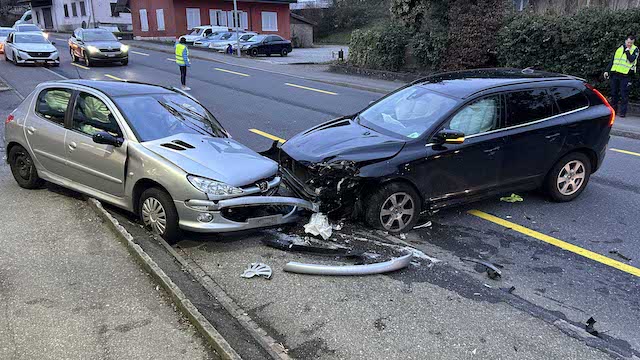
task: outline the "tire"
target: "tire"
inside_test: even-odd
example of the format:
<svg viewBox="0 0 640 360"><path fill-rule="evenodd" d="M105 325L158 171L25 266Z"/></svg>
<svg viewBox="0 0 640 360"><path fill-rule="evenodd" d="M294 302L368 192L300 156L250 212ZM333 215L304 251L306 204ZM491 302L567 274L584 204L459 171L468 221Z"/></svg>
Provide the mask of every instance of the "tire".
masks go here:
<svg viewBox="0 0 640 360"><path fill-rule="evenodd" d="M591 161L585 154L578 152L574 152L565 156L557 162L548 174L545 182L544 189L554 202L566 202L571 201L580 195L587 185L590 178L591 170Z"/></svg>
<svg viewBox="0 0 640 360"><path fill-rule="evenodd" d="M12 174L19 186L26 189L36 189L42 186L44 182L38 175L34 162L27 150L19 145L14 145L9 152L8 159Z"/></svg>
<svg viewBox="0 0 640 360"><path fill-rule="evenodd" d="M74 63L78 60L77 59L72 48L70 48L70 50L71 62Z"/></svg>
<svg viewBox="0 0 640 360"><path fill-rule="evenodd" d="M84 58L84 64L86 67L90 67L92 64L90 59L88 53L84 52L83 56Z"/></svg>
<svg viewBox="0 0 640 360"><path fill-rule="evenodd" d="M255 57L257 57L259 52L257 48L253 48L255 49L251 49L249 53L250 53L250 56Z"/></svg>
<svg viewBox="0 0 640 360"><path fill-rule="evenodd" d="M156 187L145 190L142 194L139 201L139 216L141 221L145 227L161 237L170 244L174 244L180 240L181 232L178 223L178 214L171 196L165 191Z"/></svg>
<svg viewBox="0 0 640 360"><path fill-rule="evenodd" d="M366 222L372 227L390 232L395 234L405 232L410 230L415 226L422 208L422 200L412 186L398 182L394 182L385 185L376 190L366 201L365 218ZM393 199L395 198L396 206Z"/></svg>
<svg viewBox="0 0 640 360"><path fill-rule="evenodd" d="M289 50L285 48L284 47L281 51L281 54L279 54L283 57L284 57L288 56Z"/></svg>

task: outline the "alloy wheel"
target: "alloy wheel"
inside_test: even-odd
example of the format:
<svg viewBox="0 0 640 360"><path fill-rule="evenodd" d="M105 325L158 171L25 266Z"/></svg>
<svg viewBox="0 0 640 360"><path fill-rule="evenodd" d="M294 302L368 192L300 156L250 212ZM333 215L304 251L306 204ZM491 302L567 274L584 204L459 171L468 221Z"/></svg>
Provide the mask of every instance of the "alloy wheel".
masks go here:
<svg viewBox="0 0 640 360"><path fill-rule="evenodd" d="M160 201L152 197L148 197L144 202L142 206L142 218L144 225L150 227L152 231L160 235L164 234L167 224L167 219L166 212Z"/></svg>
<svg viewBox="0 0 640 360"><path fill-rule="evenodd" d="M573 194L579 190L585 182L586 172L583 162L579 160L572 160L565 165L558 174L557 183L557 190L563 195L568 196Z"/></svg>
<svg viewBox="0 0 640 360"><path fill-rule="evenodd" d="M386 199L383 204L380 213L380 220L385 230L394 231L402 230L406 225L410 223L415 215L415 204L413 198L408 194L404 192L399 192L393 194Z"/></svg>

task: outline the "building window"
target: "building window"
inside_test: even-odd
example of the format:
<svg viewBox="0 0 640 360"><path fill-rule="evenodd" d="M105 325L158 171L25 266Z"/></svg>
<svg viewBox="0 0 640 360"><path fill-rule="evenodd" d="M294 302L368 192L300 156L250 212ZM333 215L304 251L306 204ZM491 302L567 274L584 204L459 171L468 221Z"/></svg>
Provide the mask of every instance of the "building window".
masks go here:
<svg viewBox="0 0 640 360"><path fill-rule="evenodd" d="M69 14L68 5L66 4L63 5L64 13L64 15L67 19L69 16Z"/></svg>
<svg viewBox="0 0 640 360"><path fill-rule="evenodd" d="M74 1L72 4L71 2L72 13L73 17L77 17L78 16L77 11L76 3Z"/></svg>
<svg viewBox="0 0 640 360"><path fill-rule="evenodd" d="M165 30L165 26L164 15L163 9L156 9L157 29L159 31L163 31Z"/></svg>
<svg viewBox="0 0 640 360"><path fill-rule="evenodd" d="M226 16L224 12L225 11L210 9L209 12L210 24L213 26L226 26Z"/></svg>
<svg viewBox="0 0 640 360"><path fill-rule="evenodd" d="M198 8L187 8L186 10L187 22L187 30L190 30L197 26L201 26L200 13L200 9Z"/></svg>
<svg viewBox="0 0 640 360"><path fill-rule="evenodd" d="M86 16L86 8L84 0L79 2L80 12L81 16Z"/></svg>
<svg viewBox="0 0 640 360"><path fill-rule="evenodd" d="M242 11L238 11L238 15L240 19L240 29L244 30L248 29L248 15L246 12ZM228 21L227 22L228 26L234 28L236 27L236 22L234 18L234 12L232 11L228 11L227 14Z"/></svg>
<svg viewBox="0 0 640 360"><path fill-rule="evenodd" d="M120 15L120 11L118 11L117 7L117 3L110 3L111 12L111 16L114 17L119 17Z"/></svg>
<svg viewBox="0 0 640 360"><path fill-rule="evenodd" d="M262 31L278 31L277 22L277 12L262 12Z"/></svg>
<svg viewBox="0 0 640 360"><path fill-rule="evenodd" d="M148 20L147 14L147 10L145 9L140 9L139 13L140 17L141 29L142 32L146 32L149 31Z"/></svg>

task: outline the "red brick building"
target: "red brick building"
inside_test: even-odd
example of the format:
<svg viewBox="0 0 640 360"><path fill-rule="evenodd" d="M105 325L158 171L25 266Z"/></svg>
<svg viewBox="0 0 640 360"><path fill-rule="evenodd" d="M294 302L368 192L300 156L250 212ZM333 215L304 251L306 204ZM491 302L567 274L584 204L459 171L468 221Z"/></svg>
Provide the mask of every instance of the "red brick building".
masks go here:
<svg viewBox="0 0 640 360"><path fill-rule="evenodd" d="M181 35L189 33L194 26L207 25L225 26L230 28L234 28L233 5L233 0L129 0L129 6L131 11L134 36L140 38L165 39L174 39ZM241 29L267 34L277 34L290 40L290 15L289 4L298 0L237 0Z"/></svg>

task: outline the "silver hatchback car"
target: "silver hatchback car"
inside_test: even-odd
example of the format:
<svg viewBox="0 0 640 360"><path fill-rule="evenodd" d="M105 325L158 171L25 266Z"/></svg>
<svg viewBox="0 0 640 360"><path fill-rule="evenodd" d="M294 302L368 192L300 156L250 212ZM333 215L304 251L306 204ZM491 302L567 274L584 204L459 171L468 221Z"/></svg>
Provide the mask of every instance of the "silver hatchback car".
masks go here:
<svg viewBox="0 0 640 360"><path fill-rule="evenodd" d="M138 214L144 224L171 243L180 239L180 230L200 232L226 232L273 226L296 220L299 209L317 211L317 204L293 197L276 196L280 183L277 163L258 154L232 139L211 113L191 96L178 90L145 84L104 81L71 80L40 84L5 121L5 139L7 159L15 179L21 187L31 189L40 186L44 180L78 191Z"/></svg>

